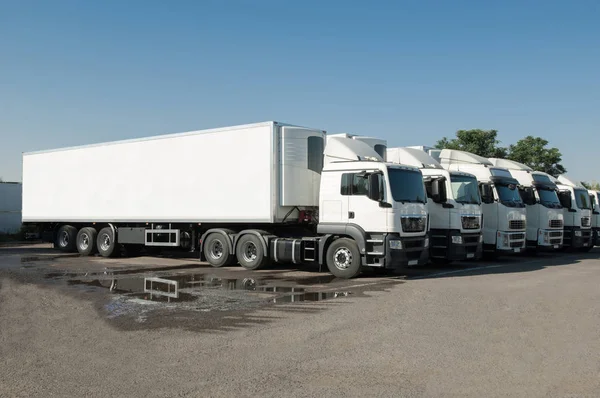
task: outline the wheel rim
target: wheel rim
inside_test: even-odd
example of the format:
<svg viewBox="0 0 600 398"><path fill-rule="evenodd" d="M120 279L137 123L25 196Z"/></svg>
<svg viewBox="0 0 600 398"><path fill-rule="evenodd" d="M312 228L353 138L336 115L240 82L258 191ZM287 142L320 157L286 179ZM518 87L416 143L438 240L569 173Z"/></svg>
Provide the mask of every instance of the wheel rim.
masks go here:
<svg viewBox="0 0 600 398"><path fill-rule="evenodd" d="M222 242L219 240L215 240L211 245L210 254L212 258L216 260L220 259L223 255L224 249Z"/></svg>
<svg viewBox="0 0 600 398"><path fill-rule="evenodd" d="M110 248L111 244L111 238L108 233L103 233L100 240L100 247L102 251L106 251Z"/></svg>
<svg viewBox="0 0 600 398"><path fill-rule="evenodd" d="M242 255L243 259L247 262L252 262L256 260L257 256L257 250L258 252L256 245L252 242L246 242L243 247Z"/></svg>
<svg viewBox="0 0 600 398"><path fill-rule="evenodd" d="M62 231L59 238L59 243L61 247L67 247L69 244L69 235L67 231Z"/></svg>
<svg viewBox="0 0 600 398"><path fill-rule="evenodd" d="M336 268L340 270L345 270L349 268L352 262L352 255L351 251L347 248L343 247L336 250L333 257L333 261Z"/></svg>
<svg viewBox="0 0 600 398"><path fill-rule="evenodd" d="M81 250L86 250L89 248L90 242L90 238L88 234L87 233L83 233L80 238L80 240L79 245Z"/></svg>

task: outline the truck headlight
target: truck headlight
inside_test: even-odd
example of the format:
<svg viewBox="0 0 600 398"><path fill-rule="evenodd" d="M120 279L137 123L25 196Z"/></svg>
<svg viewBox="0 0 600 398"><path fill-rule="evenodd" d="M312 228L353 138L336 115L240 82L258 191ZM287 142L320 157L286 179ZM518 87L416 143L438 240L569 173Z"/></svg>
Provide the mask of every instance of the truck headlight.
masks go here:
<svg viewBox="0 0 600 398"><path fill-rule="evenodd" d="M574 235L577 237L581 237L582 235L582 231L578 230L576 230L575 232L574 230Z"/></svg>
<svg viewBox="0 0 600 398"><path fill-rule="evenodd" d="M424 241L424 248L428 248L429 246L429 237L426 237Z"/></svg>
<svg viewBox="0 0 600 398"><path fill-rule="evenodd" d="M389 243L389 248L392 249L397 250L401 250L402 248L402 241L400 240L390 240Z"/></svg>
<svg viewBox="0 0 600 398"><path fill-rule="evenodd" d="M456 244L460 245L463 244L462 236L451 236L451 240L452 244Z"/></svg>
<svg viewBox="0 0 600 398"><path fill-rule="evenodd" d="M479 237L479 242L482 243L483 241L483 236L481 233Z"/></svg>
<svg viewBox="0 0 600 398"><path fill-rule="evenodd" d="M509 236L507 235L503 235L503 245L504 247L508 247L509 245Z"/></svg>

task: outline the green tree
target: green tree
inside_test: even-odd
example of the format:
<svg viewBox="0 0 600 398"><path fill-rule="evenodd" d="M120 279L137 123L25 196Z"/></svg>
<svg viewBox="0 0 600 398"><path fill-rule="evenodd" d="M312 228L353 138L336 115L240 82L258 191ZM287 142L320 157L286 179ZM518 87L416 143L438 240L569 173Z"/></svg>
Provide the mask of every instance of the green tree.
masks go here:
<svg viewBox="0 0 600 398"><path fill-rule="evenodd" d="M582 181L581 184L586 188L590 190L600 191L600 183L595 181L590 183L591 182L586 182Z"/></svg>
<svg viewBox="0 0 600 398"><path fill-rule="evenodd" d="M555 177L566 172L566 168L561 164L562 156L558 148L546 148L548 141L540 137L528 136L518 141L516 144L509 146L507 158L527 165L535 170L545 172Z"/></svg>
<svg viewBox="0 0 600 398"><path fill-rule="evenodd" d="M497 138L497 130L490 130L472 129L470 130L458 130L456 133L456 138L450 140L446 137L443 138L436 143L435 147L439 149L456 149L476 154L488 158L494 157L499 158L505 158L507 154L507 149L499 146L500 142Z"/></svg>

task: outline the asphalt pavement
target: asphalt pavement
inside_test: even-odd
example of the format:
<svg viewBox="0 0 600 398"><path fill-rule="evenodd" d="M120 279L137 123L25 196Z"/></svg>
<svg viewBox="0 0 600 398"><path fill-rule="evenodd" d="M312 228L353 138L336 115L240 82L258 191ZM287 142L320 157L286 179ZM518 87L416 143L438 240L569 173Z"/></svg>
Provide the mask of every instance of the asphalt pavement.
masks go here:
<svg viewBox="0 0 600 398"><path fill-rule="evenodd" d="M191 397L273 397L374 396L397 397L600 397L600 248L586 254L547 255L454 265L446 268L425 267L402 275L368 275L349 281L335 279L316 269L292 269L280 267L258 272L246 272L238 267L215 270L192 259L150 258L104 260L57 256L44 247L0 248L0 397L98 396Z"/></svg>

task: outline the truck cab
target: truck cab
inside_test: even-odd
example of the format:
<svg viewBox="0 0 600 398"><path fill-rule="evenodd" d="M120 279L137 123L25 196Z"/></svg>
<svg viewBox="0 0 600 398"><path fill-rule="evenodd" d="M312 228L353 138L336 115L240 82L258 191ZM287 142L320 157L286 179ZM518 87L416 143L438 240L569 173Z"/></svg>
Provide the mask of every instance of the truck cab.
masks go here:
<svg viewBox="0 0 600 398"><path fill-rule="evenodd" d="M593 246L600 246L600 192L593 190L589 190L590 198L592 206L592 218Z"/></svg>
<svg viewBox="0 0 600 398"><path fill-rule="evenodd" d="M565 175L560 175L555 181L559 190L559 198L563 207L564 221L564 247L571 250L588 251L593 247L592 242L592 209L590 201L590 196L587 189L580 184L570 179Z"/></svg>
<svg viewBox="0 0 600 398"><path fill-rule="evenodd" d="M364 141L339 137L328 137L325 152L325 160L320 183L318 234L337 238L330 245L326 256L329 269L334 275L345 277L349 270L352 256L359 255L362 267L375 267L385 269L398 269L427 263L429 242L429 218L427 208L427 195L420 170L414 166L386 163L380 155ZM351 238L357 245L358 253L354 252L347 238Z"/></svg>
<svg viewBox="0 0 600 398"><path fill-rule="evenodd" d="M465 172L475 175L478 181L482 201L483 223L483 246L484 254L492 256L499 254L511 254L524 252L526 245L526 229L527 225L525 205L518 192L518 182L506 168L495 167L488 159L465 151L444 149L435 153L439 158L440 163L446 170Z"/></svg>
<svg viewBox="0 0 600 398"><path fill-rule="evenodd" d="M526 204L527 224L527 248L534 251L553 251L563 248L563 229L564 223L563 210L558 197L556 184L552 182L548 174L535 171L526 165L518 162L506 159L491 158L489 159L495 166L509 169L511 174L519 183L519 191L522 201Z"/></svg>
<svg viewBox="0 0 600 398"><path fill-rule="evenodd" d="M387 149L387 162L402 164L408 164L419 168L423 176L427 194L427 206L430 217L430 236L431 242L429 252L431 262L441 264L465 260L482 258L482 217L481 200L476 177L472 174L458 171L447 171L433 158L423 150L411 147Z"/></svg>

